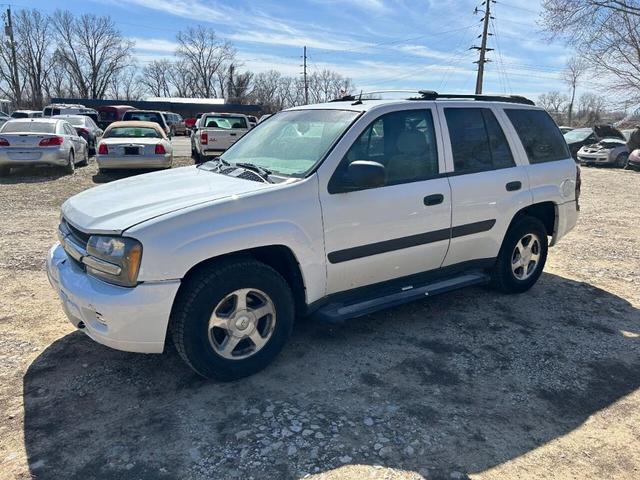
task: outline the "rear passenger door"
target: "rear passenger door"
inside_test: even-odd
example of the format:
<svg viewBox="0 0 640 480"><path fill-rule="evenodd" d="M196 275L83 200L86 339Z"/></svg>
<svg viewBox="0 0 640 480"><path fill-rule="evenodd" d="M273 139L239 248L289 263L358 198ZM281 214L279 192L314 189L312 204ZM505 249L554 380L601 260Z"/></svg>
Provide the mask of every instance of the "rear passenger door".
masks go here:
<svg viewBox="0 0 640 480"><path fill-rule="evenodd" d="M452 219L451 242L443 266L448 266L476 260L479 266L497 256L507 229L515 213L531 203L528 178L523 159L514 152L515 139L509 139L511 130L506 135L504 126L508 124L501 109L484 106L469 106L457 104L438 105L443 131L448 174L452 192Z"/></svg>

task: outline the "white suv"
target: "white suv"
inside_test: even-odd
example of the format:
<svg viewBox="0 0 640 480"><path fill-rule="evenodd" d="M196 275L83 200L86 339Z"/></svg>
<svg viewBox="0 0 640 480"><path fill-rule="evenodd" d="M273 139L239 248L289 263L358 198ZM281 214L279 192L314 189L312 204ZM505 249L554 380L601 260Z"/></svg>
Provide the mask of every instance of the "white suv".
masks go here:
<svg viewBox="0 0 640 480"><path fill-rule="evenodd" d="M578 216L579 172L558 127L544 110L519 97L456 97L421 91L416 98L405 100L361 100L349 97L331 103L299 107L280 112L248 133L218 159L199 165L124 179L85 191L64 202L58 242L50 251L47 264L50 281L59 294L69 319L97 342L125 351L161 353L171 337L183 359L200 375L228 381L257 372L271 362L287 341L296 317L308 315L335 322L468 285L489 283L505 293L524 292L533 286L543 271L548 248L575 226Z"/></svg>

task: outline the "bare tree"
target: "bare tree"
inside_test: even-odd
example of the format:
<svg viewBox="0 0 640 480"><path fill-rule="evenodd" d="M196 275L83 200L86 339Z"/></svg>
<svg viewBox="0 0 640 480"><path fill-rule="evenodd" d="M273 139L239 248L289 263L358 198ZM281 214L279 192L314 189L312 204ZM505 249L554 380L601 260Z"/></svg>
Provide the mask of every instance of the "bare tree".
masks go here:
<svg viewBox="0 0 640 480"><path fill-rule="evenodd" d="M177 61L172 63L172 65L168 72L169 82L173 89L173 95L179 97L184 97L186 98L195 96L194 92L195 90L194 84L195 82L193 73L189 71L186 62L182 60Z"/></svg>
<svg viewBox="0 0 640 480"><path fill-rule="evenodd" d="M587 126L593 125L601 121L607 109L607 104L605 99L601 96L591 93L586 93L581 95L578 104L578 109L577 116L580 124Z"/></svg>
<svg viewBox="0 0 640 480"><path fill-rule="evenodd" d="M146 65L142 70L140 81L146 88L151 95L157 97L166 97L171 96L171 71L173 68L173 64L168 59L163 59L159 60L155 60Z"/></svg>
<svg viewBox="0 0 640 480"><path fill-rule="evenodd" d="M76 17L68 11L56 11L52 18L53 24L58 36L58 54L70 75L80 95L87 98L103 98L112 77L129 65L131 58L133 43L123 37L110 17L87 14Z"/></svg>
<svg viewBox="0 0 640 480"><path fill-rule="evenodd" d="M568 125L572 125L576 91L579 82L585 73L587 68L586 63L581 59L577 57L574 57L568 60L563 76L564 82L571 88L571 98L568 107Z"/></svg>
<svg viewBox="0 0 640 480"><path fill-rule="evenodd" d="M556 122L563 123L563 113L567 107L568 102L569 100L567 96L556 90L541 94L538 98L538 104L550 113Z"/></svg>
<svg viewBox="0 0 640 480"><path fill-rule="evenodd" d="M77 92L74 83L71 78L63 61L59 56L57 50L53 55L49 72L43 85L44 91L49 99L56 97L73 97L77 96Z"/></svg>
<svg viewBox="0 0 640 480"><path fill-rule="evenodd" d="M216 96L216 85L217 75L220 70L225 70L226 65L233 61L235 54L235 50L229 42L220 40L212 29L200 26L188 28L177 33L178 48L175 55L183 62L184 66L193 76L193 83L194 93L205 98L212 98Z"/></svg>
<svg viewBox="0 0 640 480"><path fill-rule="evenodd" d="M119 71L117 75L113 76L110 83L110 87L107 93L110 98L117 100L131 101L132 100L139 100L142 96L144 88L140 76L140 72L137 66L133 65Z"/></svg>
<svg viewBox="0 0 640 480"><path fill-rule="evenodd" d="M309 92L312 102L317 103L325 102L342 96L352 90L353 86L351 80L342 76L338 73L330 70L325 69L320 72L314 72L309 78Z"/></svg>
<svg viewBox="0 0 640 480"><path fill-rule="evenodd" d="M619 93L629 100L640 99L640 0L543 0L542 24L553 36L565 39L567 43L576 48L580 56L595 69L599 69L609 75L607 79L611 90Z"/></svg>

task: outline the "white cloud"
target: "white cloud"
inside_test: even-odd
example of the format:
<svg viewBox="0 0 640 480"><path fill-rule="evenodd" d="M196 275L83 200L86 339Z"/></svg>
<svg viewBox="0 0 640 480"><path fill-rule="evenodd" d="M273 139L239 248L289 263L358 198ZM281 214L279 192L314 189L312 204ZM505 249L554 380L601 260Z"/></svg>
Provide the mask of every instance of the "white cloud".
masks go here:
<svg viewBox="0 0 640 480"><path fill-rule="evenodd" d="M139 52L159 52L173 54L175 51L178 45L177 43L169 40L152 38L130 37L129 40L133 41L135 45L135 50Z"/></svg>

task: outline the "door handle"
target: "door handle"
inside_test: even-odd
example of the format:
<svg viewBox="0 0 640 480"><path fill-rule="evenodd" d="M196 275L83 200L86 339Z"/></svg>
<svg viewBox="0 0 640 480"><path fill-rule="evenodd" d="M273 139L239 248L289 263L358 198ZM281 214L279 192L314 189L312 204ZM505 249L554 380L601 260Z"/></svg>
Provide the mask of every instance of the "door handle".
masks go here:
<svg viewBox="0 0 640 480"><path fill-rule="evenodd" d="M522 183L519 181L514 181L506 184L506 190L509 191L516 191L521 189L522 187Z"/></svg>
<svg viewBox="0 0 640 480"><path fill-rule="evenodd" d="M424 198L424 205L428 206L432 206L440 204L444 201L444 196L441 194L433 194L425 197Z"/></svg>

